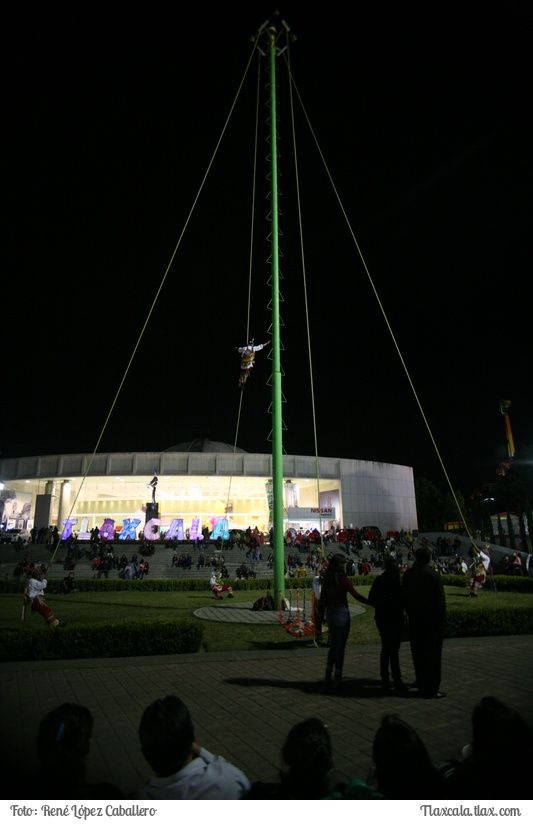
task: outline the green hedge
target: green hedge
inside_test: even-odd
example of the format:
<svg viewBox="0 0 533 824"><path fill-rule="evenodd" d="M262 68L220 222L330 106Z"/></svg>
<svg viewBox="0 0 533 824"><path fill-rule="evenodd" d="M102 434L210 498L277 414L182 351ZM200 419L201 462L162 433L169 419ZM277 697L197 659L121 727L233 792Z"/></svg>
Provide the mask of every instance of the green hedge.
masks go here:
<svg viewBox="0 0 533 824"><path fill-rule="evenodd" d="M75 585L77 590L84 592L146 591L210 591L209 579L147 578L140 580L126 580L119 578L91 578L76 578ZM533 593L533 578L522 576L510 576L496 575L494 581L497 590L503 592ZM274 592L274 578L249 579L228 579L235 591L262 590ZM291 590L312 588L313 577L284 578L286 595ZM0 579L0 593L22 593L25 584L24 580L18 581L13 578ZM459 575L452 574L443 576L443 585L465 589L469 588L469 575ZM370 586L375 576L358 576L351 577L355 587ZM52 594L60 585L62 579L51 579L48 584L47 593ZM490 591L493 587L493 579L488 577L483 590Z"/></svg>
<svg viewBox="0 0 533 824"><path fill-rule="evenodd" d="M492 604L480 605L477 609L471 610L467 608L456 610L448 610L446 618L445 637L472 637L529 634L533 634L533 608L519 606L494 608Z"/></svg>
<svg viewBox="0 0 533 824"><path fill-rule="evenodd" d="M81 630L74 629L56 630L52 632L47 628L37 629L27 636L22 636L18 633L4 631L0 633L0 661L57 660L99 658L112 658L189 653L195 653L200 650L204 636L204 627L200 623L185 619L173 621L136 622L124 621L106 625L105 630L101 627L85 627Z"/></svg>

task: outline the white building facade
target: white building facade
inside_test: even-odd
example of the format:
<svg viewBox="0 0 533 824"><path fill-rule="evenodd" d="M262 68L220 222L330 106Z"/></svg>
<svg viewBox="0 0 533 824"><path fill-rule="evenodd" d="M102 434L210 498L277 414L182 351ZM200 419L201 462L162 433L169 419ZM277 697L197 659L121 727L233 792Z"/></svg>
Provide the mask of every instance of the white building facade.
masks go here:
<svg viewBox="0 0 533 824"><path fill-rule="evenodd" d="M226 519L228 529L245 529L250 526L266 532L271 526L272 482L272 455L247 453L222 443L203 440L179 445L163 452L102 453L11 458L0 460L2 528L62 527L69 518L75 533L86 533L108 519L119 533L126 521L139 520L138 529L143 529L152 492L148 485L156 472L158 481L156 490L157 512L161 534L179 520L186 531L194 524L212 531L219 519ZM378 526L382 532L418 530L413 469L406 466L348 459L285 455L283 459L284 493L284 528L307 529L353 528L369 525Z"/></svg>

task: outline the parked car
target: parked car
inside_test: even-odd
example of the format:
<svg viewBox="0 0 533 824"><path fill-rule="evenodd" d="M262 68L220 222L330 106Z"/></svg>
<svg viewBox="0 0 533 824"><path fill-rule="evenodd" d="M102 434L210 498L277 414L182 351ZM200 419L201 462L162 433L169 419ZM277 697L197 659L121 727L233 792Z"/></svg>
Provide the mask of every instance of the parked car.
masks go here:
<svg viewBox="0 0 533 824"><path fill-rule="evenodd" d="M356 535L357 531L354 529L342 529L337 531L336 535L336 539L337 543L345 543L350 540Z"/></svg>
<svg viewBox="0 0 533 824"><path fill-rule="evenodd" d="M19 540L26 544L29 543L30 536L30 532L28 530L20 529L11 529L9 530L4 530L0 531L0 543L17 543Z"/></svg>
<svg viewBox="0 0 533 824"><path fill-rule="evenodd" d="M373 533L378 541L382 539L382 534L378 526L364 526L359 529L364 540L365 533Z"/></svg>

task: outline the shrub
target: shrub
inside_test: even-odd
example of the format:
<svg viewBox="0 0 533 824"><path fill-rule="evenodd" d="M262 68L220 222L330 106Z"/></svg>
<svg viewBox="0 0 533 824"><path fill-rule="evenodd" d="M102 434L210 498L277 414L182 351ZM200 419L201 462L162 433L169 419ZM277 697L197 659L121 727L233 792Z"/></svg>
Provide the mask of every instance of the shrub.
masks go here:
<svg viewBox="0 0 533 824"><path fill-rule="evenodd" d="M4 631L0 632L0 661L55 660L81 658L113 658L168 654L197 653L202 646L204 635L204 627L198 623L184 618L173 621L129 622L122 621L104 626L53 630L47 628L39 629L27 635Z"/></svg>

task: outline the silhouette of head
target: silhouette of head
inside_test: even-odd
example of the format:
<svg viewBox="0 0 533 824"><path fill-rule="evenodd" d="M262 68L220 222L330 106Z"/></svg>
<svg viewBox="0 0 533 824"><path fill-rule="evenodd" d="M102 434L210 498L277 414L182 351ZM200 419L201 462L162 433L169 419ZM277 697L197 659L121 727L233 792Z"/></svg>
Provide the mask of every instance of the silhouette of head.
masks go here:
<svg viewBox="0 0 533 824"><path fill-rule="evenodd" d="M431 557L430 549L426 546L422 546L417 548L415 552L415 558L419 565L426 565L430 563Z"/></svg>
<svg viewBox="0 0 533 824"><path fill-rule="evenodd" d="M328 774L333 765L331 743L329 733L324 723L317 718L312 717L294 725L290 730L282 748L282 756L284 767L282 774L282 782L290 786L290 794L294 797L306 798L310 797L321 798L327 792L328 780Z"/></svg>
<svg viewBox="0 0 533 824"><path fill-rule="evenodd" d="M533 757L533 733L520 714L509 708L494 696L484 696L474 708L472 715L472 754L475 760L492 766L496 763L500 764L515 763L519 766L518 762L531 764Z"/></svg>
<svg viewBox="0 0 533 824"><path fill-rule="evenodd" d="M188 761L194 739L194 726L189 712L185 704L178 697L170 695L162 699L158 699L148 706L142 717L139 730L140 741L143 754L158 777L165 777L171 775L179 771Z"/></svg>
<svg viewBox="0 0 533 824"><path fill-rule="evenodd" d="M412 727L396 715L387 713L383 718L374 738L373 745L373 756L376 773L378 789L388 800L398 800L431 797L436 785L436 771L429 757L424 743Z"/></svg>
<svg viewBox="0 0 533 824"><path fill-rule="evenodd" d="M64 703L47 714L40 723L36 744L42 770L45 774L58 775L65 781L70 780L70 776L76 776L76 781L80 780L78 775L83 772L83 762L89 750L94 721L91 713L87 707L69 703Z"/></svg>

